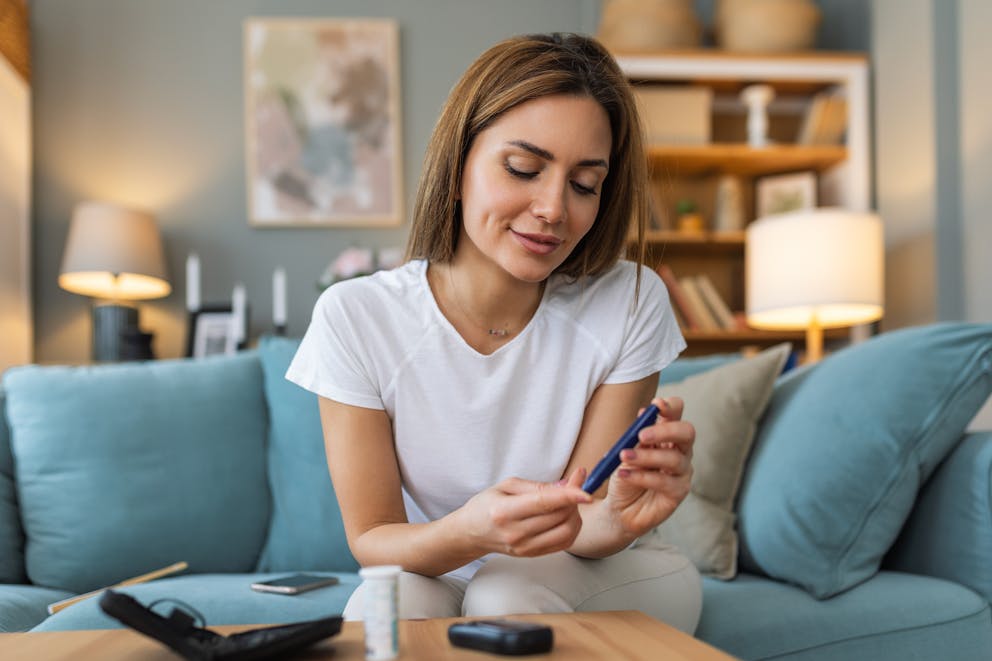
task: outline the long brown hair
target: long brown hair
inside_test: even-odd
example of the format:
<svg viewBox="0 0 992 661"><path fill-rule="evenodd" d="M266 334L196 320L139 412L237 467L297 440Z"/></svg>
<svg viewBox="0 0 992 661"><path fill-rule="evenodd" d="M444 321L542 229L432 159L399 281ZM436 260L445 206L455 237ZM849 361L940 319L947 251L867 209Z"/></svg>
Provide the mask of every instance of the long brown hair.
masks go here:
<svg viewBox="0 0 992 661"><path fill-rule="evenodd" d="M587 96L597 101L608 114L612 137L609 171L601 187L599 212L593 226L556 271L575 278L599 274L614 265L624 252L633 222L637 261L643 264L647 215L647 170L640 123L631 89L615 60L599 42L587 36L563 33L514 37L499 43L487 50L467 69L450 94L428 144L415 203L413 222L407 249L407 259L425 258L432 262L449 262L453 256L460 231L461 213L457 199L465 160L475 137L507 111L529 100L556 94Z"/></svg>

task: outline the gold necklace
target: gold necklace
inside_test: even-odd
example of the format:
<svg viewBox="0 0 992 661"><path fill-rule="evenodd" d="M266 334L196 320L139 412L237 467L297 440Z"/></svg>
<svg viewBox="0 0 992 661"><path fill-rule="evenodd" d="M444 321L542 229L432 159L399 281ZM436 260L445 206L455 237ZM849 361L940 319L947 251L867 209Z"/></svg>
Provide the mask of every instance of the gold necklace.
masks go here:
<svg viewBox="0 0 992 661"><path fill-rule="evenodd" d="M456 306L465 319L480 329L486 330L487 334L494 337L504 338L512 333L504 324L504 328L488 327L475 321L468 313L461 303L456 289L450 265L447 268L451 296ZM542 280L539 290L539 298L543 298L545 284Z"/></svg>

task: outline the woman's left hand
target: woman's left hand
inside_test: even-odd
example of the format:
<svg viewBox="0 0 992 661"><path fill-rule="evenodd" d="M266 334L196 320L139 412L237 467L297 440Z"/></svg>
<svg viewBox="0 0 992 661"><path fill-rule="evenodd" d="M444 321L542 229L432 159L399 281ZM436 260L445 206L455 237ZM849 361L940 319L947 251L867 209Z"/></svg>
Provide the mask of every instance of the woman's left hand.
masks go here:
<svg viewBox="0 0 992 661"><path fill-rule="evenodd" d="M689 493L693 471L691 462L696 431L690 423L682 420L683 400L673 397L668 399L656 398L651 402L658 406L660 412L656 422L640 432L638 445L621 453L622 464L610 479L605 502L613 512L625 532L639 536L668 518Z"/></svg>

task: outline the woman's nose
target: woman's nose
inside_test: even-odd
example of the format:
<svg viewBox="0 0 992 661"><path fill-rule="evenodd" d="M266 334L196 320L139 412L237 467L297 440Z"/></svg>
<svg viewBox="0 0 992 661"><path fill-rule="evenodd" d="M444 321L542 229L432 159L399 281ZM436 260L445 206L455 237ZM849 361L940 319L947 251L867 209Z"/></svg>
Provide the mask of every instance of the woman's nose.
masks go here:
<svg viewBox="0 0 992 661"><path fill-rule="evenodd" d="M532 214L549 224L556 224L564 221L567 216L565 204L565 184L561 182L549 182L541 188L531 205Z"/></svg>

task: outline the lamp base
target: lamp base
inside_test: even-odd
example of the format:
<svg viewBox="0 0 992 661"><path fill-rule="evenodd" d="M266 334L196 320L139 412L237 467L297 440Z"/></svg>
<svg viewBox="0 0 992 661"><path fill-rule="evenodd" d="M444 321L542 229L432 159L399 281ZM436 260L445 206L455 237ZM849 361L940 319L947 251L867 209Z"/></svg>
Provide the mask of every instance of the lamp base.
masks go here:
<svg viewBox="0 0 992 661"><path fill-rule="evenodd" d="M806 330L806 355L805 364L813 364L822 359L823 353L823 329L818 320L815 313Z"/></svg>
<svg viewBox="0 0 992 661"><path fill-rule="evenodd" d="M141 332L138 326L138 310L134 307L114 303L94 305L92 309L93 330L92 341L92 358L94 362L116 362L130 360L152 359L151 344L151 334Z"/></svg>

